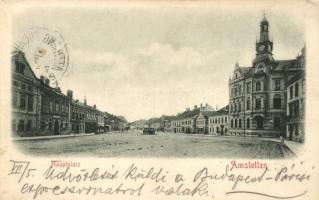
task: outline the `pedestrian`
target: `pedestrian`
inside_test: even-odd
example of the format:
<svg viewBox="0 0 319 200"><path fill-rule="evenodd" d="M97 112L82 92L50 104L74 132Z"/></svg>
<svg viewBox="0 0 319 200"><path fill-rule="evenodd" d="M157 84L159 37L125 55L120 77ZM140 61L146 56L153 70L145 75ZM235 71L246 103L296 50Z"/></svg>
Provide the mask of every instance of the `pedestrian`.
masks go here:
<svg viewBox="0 0 319 200"><path fill-rule="evenodd" d="M284 144L284 139L281 135L280 138L281 144Z"/></svg>

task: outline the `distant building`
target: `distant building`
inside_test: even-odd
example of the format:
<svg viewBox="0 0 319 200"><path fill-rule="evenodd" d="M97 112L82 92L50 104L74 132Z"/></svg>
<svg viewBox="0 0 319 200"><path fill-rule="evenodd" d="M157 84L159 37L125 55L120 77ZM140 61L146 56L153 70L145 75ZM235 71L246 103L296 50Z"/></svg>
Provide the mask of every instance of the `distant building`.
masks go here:
<svg viewBox="0 0 319 200"><path fill-rule="evenodd" d="M208 123L207 122L208 118L207 114L213 111L214 110L210 105L206 104L205 103L204 107L202 103L199 108L196 104L193 109L187 108L184 112L177 115L171 120L171 128L172 132L177 133L207 133L207 127Z"/></svg>
<svg viewBox="0 0 319 200"><path fill-rule="evenodd" d="M296 74L304 70L304 50L302 50L302 54L295 59L287 60L275 60L272 55L273 43L269 38L269 23L265 17L260 24L260 34L259 39L256 43L256 56L252 63L252 67L242 67L236 62L232 77L229 81L229 94L230 98L229 103L230 127L230 134L235 135L255 135L267 137L277 137L281 136L285 137L286 111L286 89L287 81Z"/></svg>
<svg viewBox="0 0 319 200"><path fill-rule="evenodd" d="M213 113L209 117L209 134L218 135L228 135L229 131L229 107L228 105L220 109Z"/></svg>
<svg viewBox="0 0 319 200"><path fill-rule="evenodd" d="M287 139L295 141L302 142L304 141L304 123L305 101L305 78L304 73L300 73L288 81L287 90L287 116L286 135Z"/></svg>

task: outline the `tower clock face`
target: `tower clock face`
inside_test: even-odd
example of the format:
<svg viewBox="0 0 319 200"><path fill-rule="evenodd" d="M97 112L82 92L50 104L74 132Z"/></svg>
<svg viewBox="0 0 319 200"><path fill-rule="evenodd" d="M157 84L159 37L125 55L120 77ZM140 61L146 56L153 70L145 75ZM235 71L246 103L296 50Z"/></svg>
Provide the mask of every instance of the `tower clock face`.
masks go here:
<svg viewBox="0 0 319 200"><path fill-rule="evenodd" d="M259 51L263 51L265 49L265 45L260 45L258 49Z"/></svg>

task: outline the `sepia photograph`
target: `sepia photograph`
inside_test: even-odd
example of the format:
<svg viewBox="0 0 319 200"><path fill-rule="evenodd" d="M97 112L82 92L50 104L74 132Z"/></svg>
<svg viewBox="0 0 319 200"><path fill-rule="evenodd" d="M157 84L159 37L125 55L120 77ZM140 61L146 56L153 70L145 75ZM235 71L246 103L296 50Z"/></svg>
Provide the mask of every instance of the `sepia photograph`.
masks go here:
<svg viewBox="0 0 319 200"><path fill-rule="evenodd" d="M318 122L319 110L319 1L311 0L257 1L253 0L169 1L121 1L49 0L45 2L35 1L0 1L0 67L0 199L41 200L73 200L105 199L116 200L242 200L246 199L267 200L276 199L317 200L319 196L318 186L319 174Z"/></svg>
<svg viewBox="0 0 319 200"><path fill-rule="evenodd" d="M13 18L12 83L12 137L17 148L25 153L42 156L71 155L88 155L100 157L128 157L132 156L153 157L206 157L239 158L289 158L297 155L305 140L304 117L306 91L305 80L306 67L305 58L306 50L304 13L285 10L237 10L233 12L211 8L167 8L136 8L122 9L116 8L94 9L55 9L48 12L35 12L31 9L20 13Z"/></svg>

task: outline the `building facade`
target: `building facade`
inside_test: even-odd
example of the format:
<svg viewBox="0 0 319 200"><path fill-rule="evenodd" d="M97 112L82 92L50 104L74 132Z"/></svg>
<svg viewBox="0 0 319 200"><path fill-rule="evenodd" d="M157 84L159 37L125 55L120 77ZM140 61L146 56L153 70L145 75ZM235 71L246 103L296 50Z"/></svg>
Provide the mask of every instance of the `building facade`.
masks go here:
<svg viewBox="0 0 319 200"><path fill-rule="evenodd" d="M287 139L299 142L304 142L304 125L305 103L305 78L304 73L299 73L301 74L298 74L290 80L289 81L287 87L287 114L286 133L286 137Z"/></svg>
<svg viewBox="0 0 319 200"><path fill-rule="evenodd" d="M286 107L286 93L287 81L297 73L304 70L304 51L297 58L289 60L275 60L272 53L273 47L273 43L269 38L269 24L266 18L264 17L260 24L260 34L259 39L256 43L256 56L252 63L252 67L241 67L237 62L232 76L229 81L229 95L230 135L254 135L266 137L277 137L281 136L285 137Z"/></svg>
<svg viewBox="0 0 319 200"><path fill-rule="evenodd" d="M41 96L39 87L40 81L36 77L28 63L24 55L21 51L14 51L12 57L12 115L12 130L13 136L33 136L38 134L37 132L40 127L41 101Z"/></svg>
<svg viewBox="0 0 319 200"><path fill-rule="evenodd" d="M62 93L60 88L51 88L49 79L42 76L39 78L35 75L31 67L25 58L24 53L16 49L12 54L11 66L12 70L12 133L14 137L19 136L23 137L30 136L39 136L54 135L71 134L90 133L105 132L105 130L111 131L113 123L108 123L108 121L105 114L97 109L95 105L93 107L86 104L86 99L83 103L73 99L73 91L68 90L66 96ZM112 116L117 119L117 128L120 130L124 130L127 126L127 122L120 117Z"/></svg>
<svg viewBox="0 0 319 200"><path fill-rule="evenodd" d="M222 108L213 113L212 114L209 118L208 121L209 125L209 134L218 135L228 135L229 133L229 106L226 106Z"/></svg>
<svg viewBox="0 0 319 200"><path fill-rule="evenodd" d="M65 134L69 133L69 129L70 119L69 115L70 107L70 100L67 96L63 94L59 88L54 88L50 87L49 83L49 79L42 77L40 78L41 104L41 126L40 130L42 135L58 135Z"/></svg>
<svg viewBox="0 0 319 200"><path fill-rule="evenodd" d="M86 115L86 106L78 100L74 100L73 97L73 91L69 90L67 92L67 96L70 100L70 133L77 134L84 133L85 131L85 124L84 120Z"/></svg>

